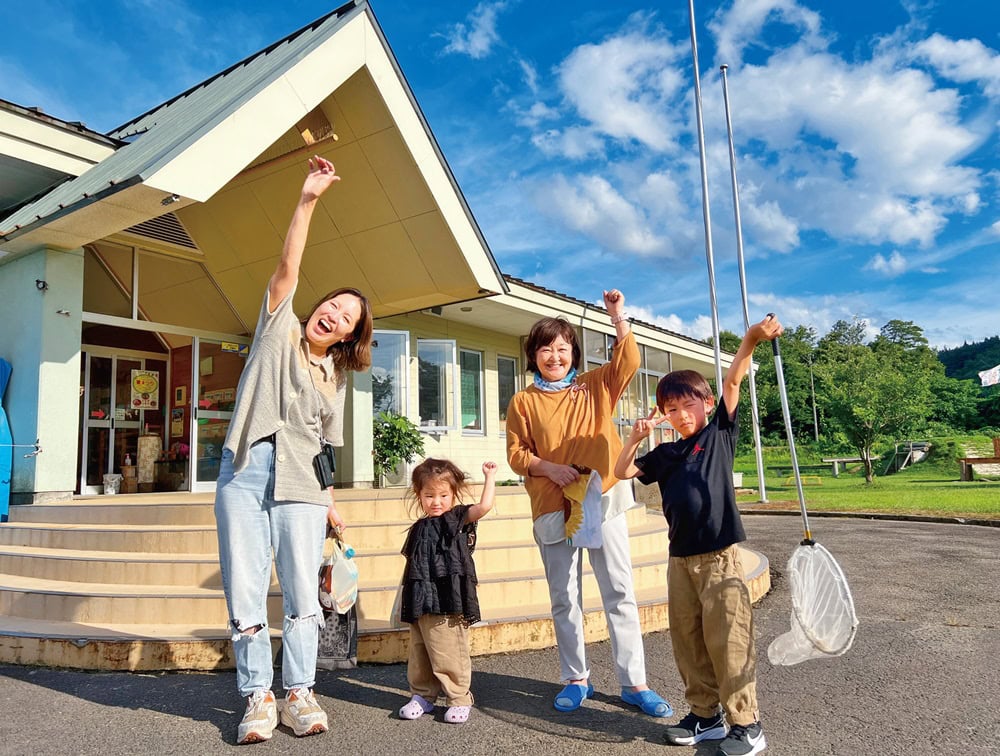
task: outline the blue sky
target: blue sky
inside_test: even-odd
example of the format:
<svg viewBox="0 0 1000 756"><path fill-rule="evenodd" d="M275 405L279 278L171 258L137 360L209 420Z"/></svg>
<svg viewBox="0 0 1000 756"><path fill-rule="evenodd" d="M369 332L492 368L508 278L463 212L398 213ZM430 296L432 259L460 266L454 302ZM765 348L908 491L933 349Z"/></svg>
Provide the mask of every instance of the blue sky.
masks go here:
<svg viewBox="0 0 1000 756"><path fill-rule="evenodd" d="M718 302L722 329L743 331L720 68L726 62L735 137L751 318L776 311L786 324L810 325L823 335L837 319L865 318L874 332L889 319L913 320L936 346L952 346L1000 333L1000 139L1000 5L993 0L734 0L696 3ZM588 301L599 301L602 287L624 290L629 314L699 339L711 335L687 2L503 1L421 3L373 0L373 9L503 271ZM105 0L38 0L0 5L0 97L105 132L328 12L337 2L250 0Z"/></svg>

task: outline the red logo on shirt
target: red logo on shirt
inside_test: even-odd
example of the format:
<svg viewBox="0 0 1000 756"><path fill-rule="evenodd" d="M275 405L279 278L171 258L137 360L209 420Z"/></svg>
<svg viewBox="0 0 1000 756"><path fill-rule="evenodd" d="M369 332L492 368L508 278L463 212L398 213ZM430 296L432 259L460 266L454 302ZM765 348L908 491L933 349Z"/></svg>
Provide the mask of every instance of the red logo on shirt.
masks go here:
<svg viewBox="0 0 1000 756"><path fill-rule="evenodd" d="M700 444L696 442L689 457L696 457L705 450Z"/></svg>

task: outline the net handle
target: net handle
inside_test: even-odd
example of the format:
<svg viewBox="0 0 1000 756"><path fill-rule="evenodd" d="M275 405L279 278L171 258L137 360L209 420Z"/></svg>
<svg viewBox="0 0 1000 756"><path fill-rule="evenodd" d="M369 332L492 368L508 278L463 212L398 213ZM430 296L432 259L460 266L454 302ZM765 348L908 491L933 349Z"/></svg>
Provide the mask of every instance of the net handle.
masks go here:
<svg viewBox="0 0 1000 756"><path fill-rule="evenodd" d="M771 342L775 361L775 369L786 433L788 442L793 473L795 480L804 529L804 539L803 544L813 544L807 513L804 494L795 445L783 369L783 364L780 351L779 338L775 337ZM769 313L770 317L774 317L773 313Z"/></svg>

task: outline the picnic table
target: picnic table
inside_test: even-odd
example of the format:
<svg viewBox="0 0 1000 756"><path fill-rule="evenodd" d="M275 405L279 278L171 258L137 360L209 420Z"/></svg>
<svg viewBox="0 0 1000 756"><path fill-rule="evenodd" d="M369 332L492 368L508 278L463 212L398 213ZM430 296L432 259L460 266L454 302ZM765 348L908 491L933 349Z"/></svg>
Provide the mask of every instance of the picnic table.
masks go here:
<svg viewBox="0 0 1000 756"><path fill-rule="evenodd" d="M791 464L782 464L778 465L770 465L767 469L777 476L781 477L791 475L794 471ZM813 472L825 471L830 468L828 464L800 464L798 467L800 472L812 471Z"/></svg>
<svg viewBox="0 0 1000 756"><path fill-rule="evenodd" d="M826 470L830 467L825 464L808 464L804 465L800 464L798 467L800 474L800 479L803 485L821 485L821 480L817 472ZM794 481L794 469L790 463L785 465L773 465L766 468L773 474L784 479L782 484L791 485ZM807 474L811 472L815 474Z"/></svg>
<svg viewBox="0 0 1000 756"><path fill-rule="evenodd" d="M994 456L990 457L967 457L959 459L960 467L960 481L973 481L973 465L978 464L1000 464L1000 437L993 437L992 441L994 449Z"/></svg>

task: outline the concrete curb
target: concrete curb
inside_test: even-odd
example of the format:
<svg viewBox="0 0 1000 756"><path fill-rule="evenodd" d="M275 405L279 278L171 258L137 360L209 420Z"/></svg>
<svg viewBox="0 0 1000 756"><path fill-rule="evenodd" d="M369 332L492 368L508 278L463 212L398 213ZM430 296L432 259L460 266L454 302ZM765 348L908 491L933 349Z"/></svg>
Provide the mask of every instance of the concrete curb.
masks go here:
<svg viewBox="0 0 1000 756"><path fill-rule="evenodd" d="M910 515L862 512L816 511L806 511L810 518L822 517L914 522L925 522L943 524L950 524L971 525L1000 528L1000 519L951 517L926 515ZM801 512L797 510L758 510L740 507L740 515L754 515L801 516Z"/></svg>

